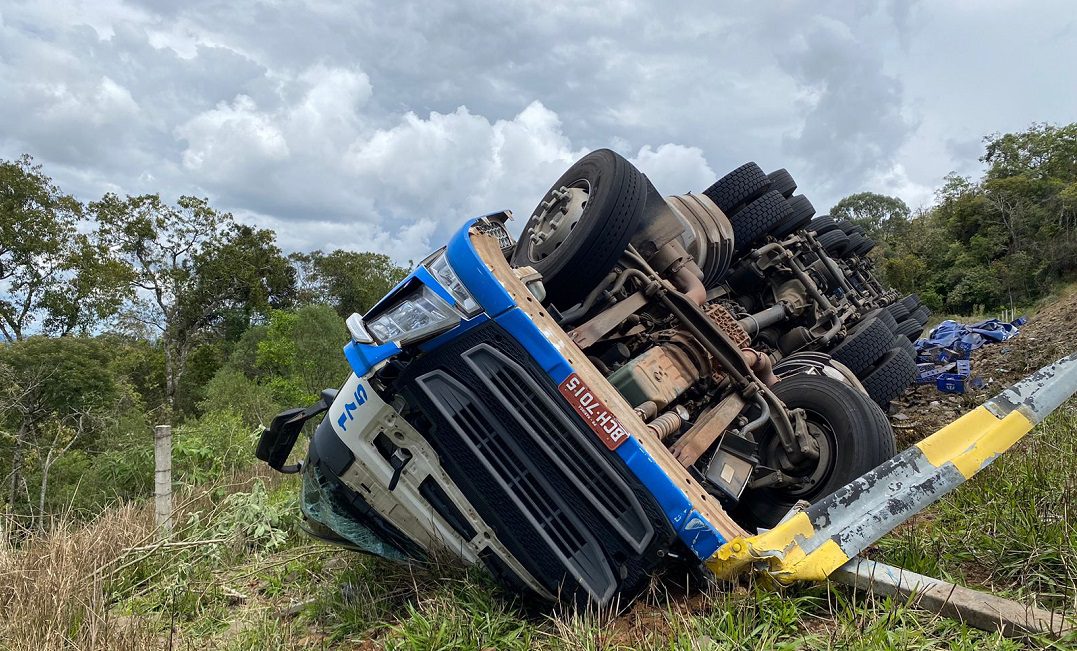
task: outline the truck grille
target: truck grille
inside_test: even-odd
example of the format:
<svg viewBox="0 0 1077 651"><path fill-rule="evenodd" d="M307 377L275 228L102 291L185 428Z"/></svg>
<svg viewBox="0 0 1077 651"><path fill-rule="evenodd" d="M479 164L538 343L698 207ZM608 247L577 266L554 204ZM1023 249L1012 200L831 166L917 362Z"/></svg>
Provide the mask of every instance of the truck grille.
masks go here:
<svg viewBox="0 0 1077 651"><path fill-rule="evenodd" d="M615 588L611 567L603 557L598 543L588 532L586 526L571 510L529 459L521 455L519 450L509 441L508 434L497 425L483 404L466 388L439 370L420 377L418 382L474 452L486 468L504 488L512 500L569 567L581 578L583 587L598 600L606 600Z"/></svg>
<svg viewBox="0 0 1077 651"><path fill-rule="evenodd" d="M392 380L384 379L390 390L405 401L401 415L421 432L440 457L444 468L505 546L549 592L566 596L576 595L600 604L608 602L612 596L642 589L659 558L659 551L675 537L659 506L614 452L610 453L557 392L556 386L534 360L495 322L476 327L457 338L389 372L400 374Z"/></svg>
<svg viewBox="0 0 1077 651"><path fill-rule="evenodd" d="M526 431L572 479L577 481L584 494L613 526L628 540L635 544L637 551L642 551L652 531L638 503L631 499L630 490L617 477L594 471L605 463L599 451L579 439L579 429L560 411L551 409L541 395L541 389L509 359L488 345L482 344L464 354L471 366L504 407L512 414L520 428ZM593 437L588 431L585 436Z"/></svg>

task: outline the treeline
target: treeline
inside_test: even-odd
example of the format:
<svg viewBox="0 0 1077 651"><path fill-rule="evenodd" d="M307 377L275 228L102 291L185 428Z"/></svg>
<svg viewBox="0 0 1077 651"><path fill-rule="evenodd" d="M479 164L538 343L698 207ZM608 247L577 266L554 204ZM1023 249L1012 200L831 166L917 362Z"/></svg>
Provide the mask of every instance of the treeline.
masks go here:
<svg viewBox="0 0 1077 651"><path fill-rule="evenodd" d="M342 318L367 309L407 273L381 253L339 251L283 254L273 231L242 224L202 199L184 196L172 205L155 195L121 197L111 193L87 205L64 193L28 155L13 161L0 161L0 419L0 511L6 536L45 523L46 515L62 510L91 514L113 500L144 496L152 486L152 426L158 422L175 424L175 467L179 481L198 482L250 461L254 431L283 407L312 401L320 389L340 383L347 369L340 349L347 337Z"/></svg>
<svg viewBox="0 0 1077 651"><path fill-rule="evenodd" d="M111 501L146 496L152 484L152 425L173 423L175 478L193 484L249 464L256 429L283 408L311 402L322 388L338 384L348 371L340 349L347 336L342 319L353 312L364 312L406 273L383 254L341 251L283 254L272 231L243 224L198 197L182 197L173 205L154 195L120 197L111 193L87 205L64 193L29 157L0 162L0 486L0 523L6 536L46 524L48 515L63 510L92 514ZM916 292L936 311L966 312L1028 303L1077 271L1077 126L1036 125L1024 132L986 137L981 180L949 176L931 208L913 213L901 200L867 192L844 198L830 212L863 224L881 244L872 252L888 282L904 292Z"/></svg>
<svg viewBox="0 0 1077 651"><path fill-rule="evenodd" d="M902 200L871 193L856 194L841 200L830 213L861 223L881 245L873 253L887 281L905 293L916 292L933 310L965 314L981 308L987 310L1024 306L1048 293L1059 282L1071 280L1077 271L1077 123L1064 126L1037 124L1022 132L990 135L984 139L985 174L978 181L951 173L937 192L933 207L912 213Z"/></svg>

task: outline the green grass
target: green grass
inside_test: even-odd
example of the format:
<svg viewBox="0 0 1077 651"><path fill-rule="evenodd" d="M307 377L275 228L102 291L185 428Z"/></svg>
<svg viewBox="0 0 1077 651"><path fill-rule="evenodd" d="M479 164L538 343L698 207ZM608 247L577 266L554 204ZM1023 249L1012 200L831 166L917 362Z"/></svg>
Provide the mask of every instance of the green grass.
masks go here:
<svg viewBox="0 0 1077 651"><path fill-rule="evenodd" d="M656 582L648 594L623 612L579 612L536 609L499 590L483 572L446 562L405 566L328 547L304 538L295 525L295 479L257 476L233 488L207 490L183 510L176 540L227 539L224 543L116 554L98 600L78 596L79 601L96 604L52 623L45 598L36 612L24 607L22 619L41 618L30 641L20 644L19 622L8 622L0 612L0 648L83 648L314 649L639 649L1012 649L1032 647L1077 648L1077 640L1008 640L920 610L900 600L883 599L837 585L803 585L777 590L749 577L736 584L715 585L708 592L686 595L674 586ZM906 568L1069 613L1077 611L1077 533L1070 514L1077 504L1077 401L1070 401L988 470L880 542L870 554ZM79 631L105 615L122 624L124 635L105 637L96 647ZM77 533L93 541L109 532L91 527L130 527L138 513L111 525L107 517ZM71 644L38 633L62 625ZM135 546L137 539L109 529L121 538L115 548Z"/></svg>
<svg viewBox="0 0 1077 651"><path fill-rule="evenodd" d="M986 470L899 531L884 539L879 545L886 560L921 573L959 579L964 578L1026 600L1035 599L1047 606L1073 613L1077 608L1077 529L1072 518L1077 507L1077 474L1074 470L1077 459L1077 407L1072 400L1041 423L1033 433Z"/></svg>
<svg viewBox="0 0 1077 651"><path fill-rule="evenodd" d="M1045 639L1016 642L920 610L899 600L879 599L838 585L804 585L777 591L749 579L735 585L720 585L704 594L686 595L660 583L625 613L550 612L531 608L495 587L483 573L446 563L409 567L322 547L289 533L289 546L225 573L224 577L248 574L259 599L276 606L245 613L246 624L238 630L228 620L245 610L217 599L208 601L201 622L189 619L181 625L184 637L202 645L233 649L296 648L479 649L839 649L1017 649L1026 645L1065 648L1077 640L1055 643ZM1077 494L1077 404L1073 400L1049 418L1013 451L954 493L880 542L872 555L910 569L1069 613L1077 607L1077 531L1069 519ZM267 614L277 607L311 597L315 600L296 617L284 619Z"/></svg>

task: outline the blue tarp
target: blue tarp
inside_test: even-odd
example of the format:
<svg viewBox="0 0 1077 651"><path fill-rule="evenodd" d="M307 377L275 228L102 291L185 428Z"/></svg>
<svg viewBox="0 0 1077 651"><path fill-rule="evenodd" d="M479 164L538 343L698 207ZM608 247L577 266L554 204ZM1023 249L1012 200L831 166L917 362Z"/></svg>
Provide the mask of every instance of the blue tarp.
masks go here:
<svg viewBox="0 0 1077 651"><path fill-rule="evenodd" d="M934 348L960 349L969 351L977 349L988 342L999 342L1009 339L1018 334L1019 328L1025 321L1023 317L1011 323L1006 323L996 319L990 319L969 325L962 324L952 320L946 320L931 331L928 337L917 340L916 347L918 351Z"/></svg>
<svg viewBox="0 0 1077 651"><path fill-rule="evenodd" d="M983 382L971 376L971 366L968 361L971 351L980 348L986 343L994 343L1007 340L1017 335L1020 327L1027 321L1023 316L1010 323L1003 322L997 319L990 319L967 325L951 320L944 321L931 331L928 337L916 340L918 371L917 383L935 383L939 390L951 393L963 393L968 386L979 388Z"/></svg>

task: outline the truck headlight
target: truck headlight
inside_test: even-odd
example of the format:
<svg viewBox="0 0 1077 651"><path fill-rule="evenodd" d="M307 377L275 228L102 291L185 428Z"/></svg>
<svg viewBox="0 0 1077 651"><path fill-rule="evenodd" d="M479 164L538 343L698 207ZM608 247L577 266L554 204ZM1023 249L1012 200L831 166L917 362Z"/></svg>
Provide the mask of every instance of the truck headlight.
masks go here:
<svg viewBox="0 0 1077 651"><path fill-rule="evenodd" d="M433 291L424 285L418 285L409 291L402 292L393 305L374 317L366 321L367 329L382 343L394 341L401 345L448 330L458 324L461 319L460 315L444 300Z"/></svg>
<svg viewBox="0 0 1077 651"><path fill-rule="evenodd" d="M462 283L453 269L448 263L444 247L430 256L423 264L427 269L444 288L450 292L456 301L456 307L468 316L473 316L481 311L481 307Z"/></svg>

